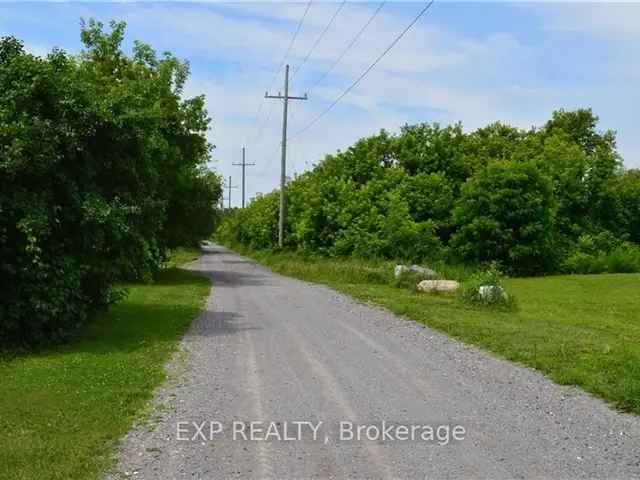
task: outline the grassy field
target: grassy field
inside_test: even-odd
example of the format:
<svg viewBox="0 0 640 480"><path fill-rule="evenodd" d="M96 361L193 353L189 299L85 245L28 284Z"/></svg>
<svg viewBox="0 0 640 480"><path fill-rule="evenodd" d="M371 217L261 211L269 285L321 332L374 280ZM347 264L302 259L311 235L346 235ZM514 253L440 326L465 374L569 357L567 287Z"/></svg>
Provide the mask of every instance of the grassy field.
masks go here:
<svg viewBox="0 0 640 480"><path fill-rule="evenodd" d="M177 342L199 312L210 287L207 279L177 268L170 268L162 272L158 282L150 285L128 285L129 296L94 320L81 339L72 344L37 354L25 355L0 363L0 479L83 479L100 478L103 471L111 464L113 451L117 441L143 413L155 387L165 379L163 366L177 346ZM173 264L193 259L195 251L182 251L173 260Z"/></svg>
<svg viewBox="0 0 640 480"><path fill-rule="evenodd" d="M393 263L365 263L353 260L334 260L302 257L291 254L276 254L261 252L244 252L277 272L314 282L323 283L365 301L385 306L390 310L504 357L538 369L558 383L576 385L607 400L620 409L640 414L640 274L612 274L512 279L506 281L506 288L517 297L516 311L497 310L484 307L470 307L454 297L433 296L391 286ZM466 272L452 270L451 275L465 276Z"/></svg>

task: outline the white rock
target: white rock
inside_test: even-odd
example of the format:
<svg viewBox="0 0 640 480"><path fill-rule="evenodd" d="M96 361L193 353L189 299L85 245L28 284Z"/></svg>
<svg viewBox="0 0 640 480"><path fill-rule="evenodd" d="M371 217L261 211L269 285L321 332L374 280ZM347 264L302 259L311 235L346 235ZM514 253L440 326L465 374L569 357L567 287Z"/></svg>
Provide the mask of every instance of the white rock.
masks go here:
<svg viewBox="0 0 640 480"><path fill-rule="evenodd" d="M408 267L404 265L396 265L394 269L394 274L395 278L400 278L403 274L408 273L413 273L425 276L426 277L436 277L438 273L431 269L417 265L412 265Z"/></svg>
<svg viewBox="0 0 640 480"><path fill-rule="evenodd" d="M494 300L500 298L507 299L508 297L507 293L502 287L495 285L483 285L478 288L478 293L481 298L487 300Z"/></svg>
<svg viewBox="0 0 640 480"><path fill-rule="evenodd" d="M394 269L394 275L396 279L401 277L403 273L410 271L408 267L404 265L396 265Z"/></svg>
<svg viewBox="0 0 640 480"><path fill-rule="evenodd" d="M429 268L424 267L417 265L412 265L409 267L409 271L429 277L435 277L437 276L437 272Z"/></svg>
<svg viewBox="0 0 640 480"><path fill-rule="evenodd" d="M417 290L422 292L429 293L452 293L457 291L460 286L459 282L450 280L424 280L417 284Z"/></svg>

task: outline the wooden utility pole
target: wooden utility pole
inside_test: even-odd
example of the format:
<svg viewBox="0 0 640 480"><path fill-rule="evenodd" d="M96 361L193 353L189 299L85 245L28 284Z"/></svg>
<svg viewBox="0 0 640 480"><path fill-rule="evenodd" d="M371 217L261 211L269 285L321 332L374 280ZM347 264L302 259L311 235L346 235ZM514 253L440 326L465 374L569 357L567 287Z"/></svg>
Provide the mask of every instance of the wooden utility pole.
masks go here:
<svg viewBox="0 0 640 480"><path fill-rule="evenodd" d="M241 166L242 168L242 207L244 210L245 206L245 168L248 166L253 166L256 164L254 163L246 163L245 158L245 147L243 147L242 150L242 162L240 163L233 163L234 166Z"/></svg>
<svg viewBox="0 0 640 480"><path fill-rule="evenodd" d="M235 188L238 188L238 186L233 186L232 183L232 178L233 177L229 176L227 185L224 187L228 188L228 209L231 209L231 190Z"/></svg>
<svg viewBox="0 0 640 480"><path fill-rule="evenodd" d="M284 242L284 222L286 210L285 190L286 176L286 157L288 100L307 100L306 93L303 97L293 96L289 96L289 64L285 67L284 90L284 95L279 94L277 95L269 95L267 91L264 98L275 99L284 99L283 106L282 143L281 148L282 149L281 158L280 195L279 226L278 237L278 243L281 248Z"/></svg>

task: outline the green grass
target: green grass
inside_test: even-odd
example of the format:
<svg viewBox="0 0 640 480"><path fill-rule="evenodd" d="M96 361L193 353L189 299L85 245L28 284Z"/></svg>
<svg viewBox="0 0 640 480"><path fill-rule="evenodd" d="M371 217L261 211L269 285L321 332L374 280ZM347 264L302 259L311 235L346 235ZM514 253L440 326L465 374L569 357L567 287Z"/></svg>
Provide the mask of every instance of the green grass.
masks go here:
<svg viewBox="0 0 640 480"><path fill-rule="evenodd" d="M196 248L186 247L181 247L171 251L170 257L165 266L167 268L176 268L186 264L199 258L201 254L200 250Z"/></svg>
<svg viewBox="0 0 640 480"><path fill-rule="evenodd" d="M245 252L279 273L315 282L323 283L367 302L372 302L471 344L477 345L500 356L536 368L558 383L576 385L608 401L620 409L640 414L640 281L640 274L616 274L557 276L506 280L506 288L516 297L517 309L512 311L470 306L453 297L427 295L392 286L392 262L367 263L349 259L337 260L298 256L290 253ZM459 278L466 276L466 272L457 270Z"/></svg>
<svg viewBox="0 0 640 480"><path fill-rule="evenodd" d="M199 312L210 287L209 280L186 271L172 268L162 272L157 283L146 285L127 285L129 292L127 298L96 318L81 338L72 344L36 354L23 355L0 363L0 479L58 479L65 480L98 478L113 463L113 452L118 440L127 432L135 419L142 417L155 389L165 378L164 367L182 335Z"/></svg>

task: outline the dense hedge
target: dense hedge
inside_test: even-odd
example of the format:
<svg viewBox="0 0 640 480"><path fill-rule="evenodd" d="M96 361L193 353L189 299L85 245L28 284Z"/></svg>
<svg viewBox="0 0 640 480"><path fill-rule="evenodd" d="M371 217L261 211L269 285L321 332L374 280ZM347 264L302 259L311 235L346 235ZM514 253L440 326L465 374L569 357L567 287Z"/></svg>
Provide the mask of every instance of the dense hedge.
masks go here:
<svg viewBox="0 0 640 480"><path fill-rule="evenodd" d="M211 150L204 135L209 124L202 97L184 100L181 91L188 74L188 66L167 53L159 59L149 46L137 42L131 57L121 51L125 24L112 23L110 32L105 32L101 24L91 21L80 32L86 49L76 58L56 49L43 59L26 53L21 43L13 38L0 39L0 290L0 344L40 343L62 338L84 322L92 310L113 300L113 283L122 279L150 279L159 268L169 247L208 235L213 228L213 207L220 195L219 177L203 169Z"/></svg>
<svg viewBox="0 0 640 480"><path fill-rule="evenodd" d="M632 251L640 240L640 171L625 171L616 149L614 133L597 131L597 119L589 109L571 112L558 111L539 129L523 130L496 123L467 134L460 125L444 127L434 124L405 125L396 136L384 132L361 140L345 151L326 156L316 167L291 181L286 189L289 205L286 227L286 247L335 255L373 256L415 261L441 258L475 264L496 261L511 274L524 275L576 270L575 263L566 260L579 253L581 237L605 234L618 239L625 252ZM227 217L216 234L223 242L244 244L253 248L274 248L277 243L277 191L256 199L245 209Z"/></svg>

